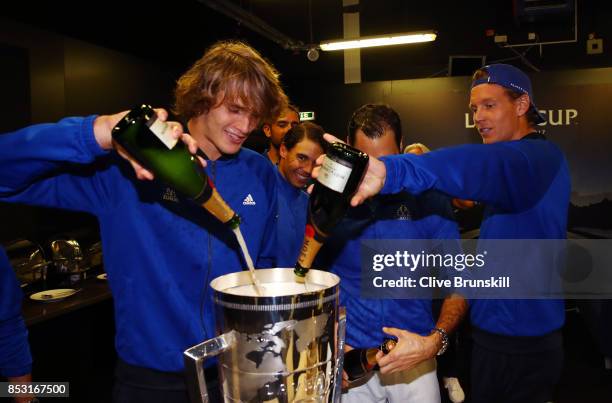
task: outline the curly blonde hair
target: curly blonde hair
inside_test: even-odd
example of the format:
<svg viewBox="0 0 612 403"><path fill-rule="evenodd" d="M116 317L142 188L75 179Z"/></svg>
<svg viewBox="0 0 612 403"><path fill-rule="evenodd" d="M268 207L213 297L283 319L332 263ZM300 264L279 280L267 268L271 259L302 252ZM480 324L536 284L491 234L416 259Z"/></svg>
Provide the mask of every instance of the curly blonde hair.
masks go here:
<svg viewBox="0 0 612 403"><path fill-rule="evenodd" d="M276 119L287 106L288 100L280 84L279 75L275 68L260 55L256 50L242 42L232 41L220 41L211 46L200 59L196 61L190 69L179 78L174 93L175 99L174 112L178 115L187 120L207 112L212 108L225 102L237 102L245 106L259 122Z"/></svg>

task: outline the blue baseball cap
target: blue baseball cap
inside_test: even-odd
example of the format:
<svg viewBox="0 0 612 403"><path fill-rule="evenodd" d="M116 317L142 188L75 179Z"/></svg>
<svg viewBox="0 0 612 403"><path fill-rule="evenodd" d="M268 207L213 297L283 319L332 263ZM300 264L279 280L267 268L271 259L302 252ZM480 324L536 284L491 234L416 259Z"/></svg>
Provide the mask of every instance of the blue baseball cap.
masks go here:
<svg viewBox="0 0 612 403"><path fill-rule="evenodd" d="M534 102L533 92L530 79L523 71L509 64L492 64L480 68L488 73L488 77L484 77L479 79L473 80L470 89L481 84L496 84L520 93L527 94L530 99L530 106L536 113L539 118L537 119L536 123L538 124L547 122L538 110Z"/></svg>

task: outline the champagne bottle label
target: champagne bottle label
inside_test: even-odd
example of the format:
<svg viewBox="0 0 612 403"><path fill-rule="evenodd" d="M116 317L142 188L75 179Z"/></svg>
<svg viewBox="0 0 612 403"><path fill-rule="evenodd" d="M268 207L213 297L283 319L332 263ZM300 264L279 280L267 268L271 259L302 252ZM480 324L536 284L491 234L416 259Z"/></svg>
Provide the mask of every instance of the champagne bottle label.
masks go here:
<svg viewBox="0 0 612 403"><path fill-rule="evenodd" d="M148 105L144 104L139 107L132 109L112 130L113 139L122 146L136 159L144 166L155 173L156 179L170 186L175 190L203 207L219 220L234 229L239 225L240 219L226 203L215 189L213 183L184 144L172 136L171 126L157 118L155 111ZM197 151L198 156L206 157L202 151ZM175 200L177 195L173 195L170 199Z"/></svg>
<svg viewBox="0 0 612 403"><path fill-rule="evenodd" d="M172 149L177 144L178 140L171 135L171 131L169 125L157 118L154 118L147 122L152 133L154 133L160 140L168 149Z"/></svg>
<svg viewBox="0 0 612 403"><path fill-rule="evenodd" d="M329 188L340 193L343 192L349 179L352 169L351 168L341 164L326 156L317 179L320 183Z"/></svg>

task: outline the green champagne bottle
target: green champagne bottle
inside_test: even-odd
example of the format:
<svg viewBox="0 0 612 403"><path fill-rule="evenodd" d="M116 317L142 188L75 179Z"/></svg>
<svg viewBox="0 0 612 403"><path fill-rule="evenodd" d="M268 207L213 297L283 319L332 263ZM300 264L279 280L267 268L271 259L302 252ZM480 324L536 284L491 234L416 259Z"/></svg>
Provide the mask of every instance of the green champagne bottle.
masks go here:
<svg viewBox="0 0 612 403"><path fill-rule="evenodd" d="M307 224L303 244L294 269L296 282L303 283L317 253L333 228L339 223L350 206L350 200L355 193L365 173L369 159L368 155L344 143L337 142L330 145L309 199Z"/></svg>
<svg viewBox="0 0 612 403"><path fill-rule="evenodd" d="M205 171L198 163L195 156L190 153L185 144L170 136L170 129L166 123L158 119L157 115L151 106L144 104L133 109L113 128L112 133L113 140L142 165L153 172L156 179L172 187L181 194L203 207L219 220L234 229L239 226L240 220L238 216L221 197Z"/></svg>

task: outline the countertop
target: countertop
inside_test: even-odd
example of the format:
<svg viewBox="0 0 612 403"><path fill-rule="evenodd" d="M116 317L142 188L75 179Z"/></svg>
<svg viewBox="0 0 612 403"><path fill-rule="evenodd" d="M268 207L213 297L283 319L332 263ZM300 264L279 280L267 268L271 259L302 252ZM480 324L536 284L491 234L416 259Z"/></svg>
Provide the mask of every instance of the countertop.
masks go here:
<svg viewBox="0 0 612 403"><path fill-rule="evenodd" d="M22 310L25 322L28 327L36 324L56 317L112 298L111 294L107 281L93 277L85 280L77 286L73 286L73 288L82 288L79 292L62 300L53 302L44 302L31 300L28 296L24 298L23 303Z"/></svg>

